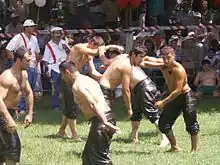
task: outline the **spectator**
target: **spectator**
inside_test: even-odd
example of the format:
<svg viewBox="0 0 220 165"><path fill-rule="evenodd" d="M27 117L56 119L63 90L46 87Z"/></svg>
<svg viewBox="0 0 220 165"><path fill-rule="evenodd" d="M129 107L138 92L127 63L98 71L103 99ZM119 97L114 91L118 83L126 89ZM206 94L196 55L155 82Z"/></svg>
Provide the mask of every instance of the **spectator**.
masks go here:
<svg viewBox="0 0 220 165"><path fill-rule="evenodd" d="M202 66L203 70L197 74L197 75L194 81L194 85L197 87L197 91L195 95L199 98L200 97L203 95L208 95L210 94L214 96L219 96L218 89L220 85L220 79L218 74L213 68L212 70L211 64L209 60L203 60L202 62Z"/></svg>
<svg viewBox="0 0 220 165"><path fill-rule="evenodd" d="M209 51L207 55L204 59L209 61L211 66L211 67L215 67L215 65L216 65L218 60L216 56L215 55L215 50L211 49L209 49Z"/></svg>
<svg viewBox="0 0 220 165"><path fill-rule="evenodd" d="M208 1L206 0L202 0L201 3L201 7L202 21L203 24L208 24L213 22L212 18L212 14L208 9Z"/></svg>
<svg viewBox="0 0 220 165"><path fill-rule="evenodd" d="M186 0L184 0L181 5L182 9L181 7L181 10L177 11L175 15L177 22L178 22L183 25L185 26L190 25L194 24L193 23L193 20L191 8L190 2Z"/></svg>
<svg viewBox="0 0 220 165"><path fill-rule="evenodd" d="M60 89L60 78L61 80L59 68L60 63L64 61L67 57L66 49L70 49L68 47L68 43L64 40L62 39L63 35L63 29L59 27L54 27L50 30L52 37L52 39L46 44L43 59L42 57L42 61L44 61L48 69L48 76L51 77L52 93L52 101L51 99L52 108L55 110L60 110L61 108L60 101L59 103Z"/></svg>
<svg viewBox="0 0 220 165"><path fill-rule="evenodd" d="M23 31L23 27L21 23L19 21L19 15L16 13L12 13L10 19L11 17L11 21L5 28L5 33L17 34L22 32Z"/></svg>
<svg viewBox="0 0 220 165"><path fill-rule="evenodd" d="M148 56L155 57L157 56L156 52L156 48L154 40L151 38L149 38L147 37L144 42L144 44L146 47L148 51L147 55L148 53Z"/></svg>
<svg viewBox="0 0 220 165"><path fill-rule="evenodd" d="M8 66L7 64L9 63L7 63L8 61L6 49L5 49L8 43L8 41L3 40L2 42L1 40L0 47L0 74L9 67Z"/></svg>
<svg viewBox="0 0 220 165"><path fill-rule="evenodd" d="M205 37L207 35L207 31L206 27L201 27L201 25L202 25L201 20L202 16L201 13L197 12L195 12L193 13L194 25L195 25L200 27L201 28L198 28L193 30L195 33L195 35L198 41L202 41Z"/></svg>
<svg viewBox="0 0 220 165"><path fill-rule="evenodd" d="M178 36L177 35L173 35L169 40L169 45L174 49L175 55L176 60L180 62L182 61L183 52L180 46L180 41Z"/></svg>

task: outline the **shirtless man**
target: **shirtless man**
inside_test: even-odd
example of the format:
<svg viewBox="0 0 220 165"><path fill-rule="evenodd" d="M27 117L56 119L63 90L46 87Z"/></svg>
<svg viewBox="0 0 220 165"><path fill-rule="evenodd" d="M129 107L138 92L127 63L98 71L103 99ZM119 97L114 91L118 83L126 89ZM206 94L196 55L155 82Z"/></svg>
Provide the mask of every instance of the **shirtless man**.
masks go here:
<svg viewBox="0 0 220 165"><path fill-rule="evenodd" d="M203 70L197 74L197 75L194 81L194 84L197 88L196 97L201 97L203 95L210 95L210 94L214 96L218 96L218 89L220 86L220 78L218 74L215 70L211 68L211 62L208 60L203 60L202 62L202 66Z"/></svg>
<svg viewBox="0 0 220 165"><path fill-rule="evenodd" d="M131 93L131 99L133 114L131 117L132 125L132 141L136 143L140 141L138 137L140 122L142 118L142 113L158 128L159 113L157 108L154 105L156 101L157 98L160 94L156 87L155 83L146 75L140 67L136 66L132 66L131 78L130 82L130 86L132 90ZM107 51L106 56L108 56L108 60L102 56L101 56L106 65L110 65L112 62L118 58L116 50L111 48ZM167 146L169 142L165 135L163 133L162 135L163 139L161 142L160 146L162 147ZM134 53L138 53L138 51L134 51ZM125 55L123 56L127 56L129 55Z"/></svg>
<svg viewBox="0 0 220 165"><path fill-rule="evenodd" d="M14 54L14 58L15 62L11 69L5 70L0 76L0 163L1 165L6 161L6 165L15 165L20 159L21 146L19 137L16 130L17 126L13 118L16 112L17 106L20 100L23 91L26 100L26 104L27 102L29 112L25 118L25 123L27 127L32 122L33 116L33 93L28 80L27 70L30 62L32 58L32 53L23 46L18 48Z"/></svg>
<svg viewBox="0 0 220 165"><path fill-rule="evenodd" d="M104 95L107 102L110 107L111 107L113 99L114 99L115 90L121 83L122 85L122 90L125 104L127 108L129 117L131 117L133 113L132 110L131 98L130 89L130 82L132 70L132 66L136 66L140 65L141 62L146 53L145 49L137 48L138 47L134 48L130 51L129 55L122 55L118 56L113 60L108 64L110 64L108 67L105 71L99 82ZM106 64L104 60L106 49L105 47L100 47L99 50L99 54L102 61ZM122 53L117 49L111 49L110 53L118 55Z"/></svg>
<svg viewBox="0 0 220 165"><path fill-rule="evenodd" d="M72 90L74 94L75 100L79 105L85 117L91 121L91 125L87 141L85 145L84 150L82 156L83 165L113 165L108 155L109 149L111 143L112 135L116 132L121 130L115 126L116 122L115 118L111 110L107 104L105 100L102 92L98 83L93 79L87 76L80 74L76 66L71 60L67 62L63 62L60 66L60 72L63 80L68 84L72 84Z"/></svg>
<svg viewBox="0 0 220 165"><path fill-rule="evenodd" d="M187 132L191 135L191 151L193 152L197 150L197 146L199 138L199 125L197 121L196 108L196 100L193 96L192 92L187 82L187 77L186 72L182 65L175 61L175 56L173 48L169 46L165 46L161 51L161 58L155 58L146 56L142 64L140 64L144 67L155 67L160 69L164 77L170 93L165 99L156 102L155 105L158 108L163 110L159 119L159 128L161 132L165 134L169 140L172 148L168 151L174 152L178 152L179 148L173 133L172 128L173 125L182 111L186 127Z"/></svg>
<svg viewBox="0 0 220 165"><path fill-rule="evenodd" d="M68 60L72 61L76 64L79 71L81 72L84 65L87 65L88 69L89 75L96 80L99 80L102 75L96 70L93 61L93 57L98 55L98 47L102 45L104 45L104 43L103 39L99 36L95 36L87 43L81 43L74 45L71 49L69 53Z"/></svg>

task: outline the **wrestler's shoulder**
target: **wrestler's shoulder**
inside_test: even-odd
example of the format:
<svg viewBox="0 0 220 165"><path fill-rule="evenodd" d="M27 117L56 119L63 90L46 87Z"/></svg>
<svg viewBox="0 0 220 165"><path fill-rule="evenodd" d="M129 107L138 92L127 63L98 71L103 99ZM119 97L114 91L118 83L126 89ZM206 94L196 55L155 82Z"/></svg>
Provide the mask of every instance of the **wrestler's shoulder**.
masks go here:
<svg viewBox="0 0 220 165"><path fill-rule="evenodd" d="M185 73L186 72L184 67L179 63L176 63L175 67L174 68L175 71L178 72Z"/></svg>
<svg viewBox="0 0 220 165"><path fill-rule="evenodd" d="M5 83L9 84L13 82L14 77L10 69L8 69L4 71L0 76L0 82L1 84L5 84Z"/></svg>

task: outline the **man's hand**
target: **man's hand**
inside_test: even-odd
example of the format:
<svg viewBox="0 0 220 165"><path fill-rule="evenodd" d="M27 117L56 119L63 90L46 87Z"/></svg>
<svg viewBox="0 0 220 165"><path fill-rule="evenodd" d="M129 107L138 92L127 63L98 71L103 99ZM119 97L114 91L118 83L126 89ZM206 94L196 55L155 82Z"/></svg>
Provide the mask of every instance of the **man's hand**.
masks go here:
<svg viewBox="0 0 220 165"><path fill-rule="evenodd" d="M24 121L25 127L26 128L32 123L33 119L33 115L31 114L27 114Z"/></svg>
<svg viewBox="0 0 220 165"><path fill-rule="evenodd" d="M155 107L159 109L162 109L165 105L163 101L158 101L155 103Z"/></svg>
<svg viewBox="0 0 220 165"><path fill-rule="evenodd" d="M17 126L14 120L12 118L10 119L6 119L6 126L7 132L12 133L16 131L17 127Z"/></svg>
<svg viewBox="0 0 220 165"><path fill-rule="evenodd" d="M128 117L131 118L133 114L133 110L132 109L128 109Z"/></svg>
<svg viewBox="0 0 220 165"><path fill-rule="evenodd" d="M120 128L116 126L109 122L106 122L105 125L107 127L114 132L118 134L122 133L121 132Z"/></svg>

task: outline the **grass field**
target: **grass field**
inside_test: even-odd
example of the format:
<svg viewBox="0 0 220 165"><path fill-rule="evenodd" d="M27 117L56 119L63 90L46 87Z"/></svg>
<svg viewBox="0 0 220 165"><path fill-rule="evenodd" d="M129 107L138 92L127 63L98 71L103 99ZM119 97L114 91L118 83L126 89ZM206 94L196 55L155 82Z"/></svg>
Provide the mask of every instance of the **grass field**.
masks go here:
<svg viewBox="0 0 220 165"><path fill-rule="evenodd" d="M160 149L158 145L160 141L160 136L153 125L149 121L143 120L141 125L140 134L140 138L141 142L138 144L132 144L128 139L130 131L130 122L127 117L124 107L121 100L116 100L114 110L118 121L118 125L121 129L123 131L121 135L114 136L112 145L111 146L110 155L115 165L220 165L220 155L219 157L220 149L220 129L219 125L220 119L220 108L219 99L206 99L208 100L201 101L198 106L198 118L201 129L201 139L198 152L193 154L189 153L190 149L190 142L189 136L185 130L182 115L177 121L174 127L174 131L178 141L182 150L181 152L174 154L165 152L165 149ZM61 113L50 110L50 99L44 96L41 100L35 102L35 112L36 110L35 119L33 125L26 129L24 129L22 124L19 124L19 128L18 132L20 136L22 144L22 150L21 165L81 165L81 153L87 137L89 128L88 122L84 120L83 116L81 114L78 124L78 132L85 140L82 142L76 142L66 139L55 138L54 134L57 132L59 127ZM22 117L18 120L22 122Z"/></svg>

